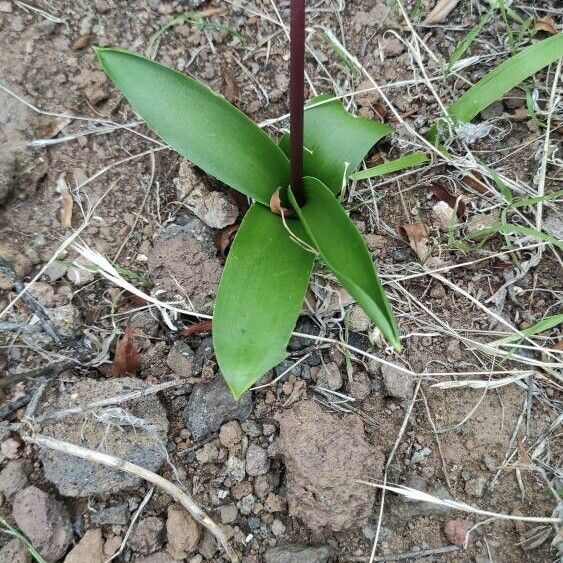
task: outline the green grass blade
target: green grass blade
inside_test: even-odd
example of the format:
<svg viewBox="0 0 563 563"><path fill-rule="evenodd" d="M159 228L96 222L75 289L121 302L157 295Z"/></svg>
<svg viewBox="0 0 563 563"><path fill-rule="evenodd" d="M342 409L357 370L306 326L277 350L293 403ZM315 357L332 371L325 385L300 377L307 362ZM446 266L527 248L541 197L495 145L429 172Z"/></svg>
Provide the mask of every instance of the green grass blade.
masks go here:
<svg viewBox="0 0 563 563"><path fill-rule="evenodd" d="M526 227L509 223L506 223L472 232L467 234L467 238L472 239L479 239L483 237L487 237L499 233L505 235L519 234L533 238L553 245L563 251L563 242L548 234L530 227Z"/></svg>
<svg viewBox="0 0 563 563"><path fill-rule="evenodd" d="M217 360L221 371L233 394L237 399L270 369L282 361L286 355L286 347L299 315L313 265L314 255L304 250L292 241L279 216L259 204L254 204L247 213L240 227L228 256L215 301L213 323L213 338ZM287 219L286 224L300 238L307 238L298 220Z"/></svg>
<svg viewBox="0 0 563 563"><path fill-rule="evenodd" d="M291 190L289 190L289 198L311 240L326 264L380 330L385 338L397 349L401 348L398 329L392 311L380 282L371 256L363 238L333 193L316 178L307 177L303 178L303 187L306 203L300 208Z"/></svg>
<svg viewBox="0 0 563 563"><path fill-rule="evenodd" d="M421 165L429 160L429 156L425 153L421 152L415 152L394 160L360 171L356 172L349 177L353 180L359 180L372 178L404 170L405 169Z"/></svg>
<svg viewBox="0 0 563 563"><path fill-rule="evenodd" d="M484 27L490 19L494 11L492 6L482 17L476 26L471 29L461 41L450 57L448 65L448 71L460 59L483 29Z"/></svg>
<svg viewBox="0 0 563 563"><path fill-rule="evenodd" d="M381 139L393 130L386 124L348 113L338 100L326 101L331 99L329 95L322 95L310 100L305 107L304 124L304 158L303 165L304 175L310 176L320 179L335 195L340 192L346 179L356 170L371 148ZM285 154L289 155L289 135L284 135L279 144Z"/></svg>
<svg viewBox="0 0 563 563"><path fill-rule="evenodd" d="M37 563L48 563L35 548L23 533L13 526L5 519L0 515L0 526L5 527L5 533L12 536L22 542Z"/></svg>
<svg viewBox="0 0 563 563"><path fill-rule="evenodd" d="M521 334L515 334L492 342L491 345L502 343L508 343L519 342L525 337L531 337L556 327L563 324L563 314L558 314L544 318L533 325L520 331Z"/></svg>
<svg viewBox="0 0 563 563"><path fill-rule="evenodd" d="M454 122L469 122L482 111L517 85L543 68L563 57L563 34L560 33L533 44L506 60L468 90L455 102L448 109L448 113Z"/></svg>
<svg viewBox="0 0 563 563"><path fill-rule="evenodd" d="M104 70L122 92L136 111L159 136L181 154L209 174L258 201L268 205L272 193L279 187L286 187L289 182L289 162L275 142L243 113L197 80L137 54L117 49L97 48L96 53Z"/></svg>

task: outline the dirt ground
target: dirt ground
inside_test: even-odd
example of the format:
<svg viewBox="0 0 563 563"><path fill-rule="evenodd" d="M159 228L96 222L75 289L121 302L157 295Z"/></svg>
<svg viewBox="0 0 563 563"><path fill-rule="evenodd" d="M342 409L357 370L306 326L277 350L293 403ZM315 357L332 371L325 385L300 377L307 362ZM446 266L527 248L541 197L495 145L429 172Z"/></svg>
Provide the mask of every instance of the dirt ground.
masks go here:
<svg viewBox="0 0 563 563"><path fill-rule="evenodd" d="M557 525L522 521L416 501L356 481L402 485L494 514L561 518L561 326L554 326L515 345L494 343L561 311L561 257L557 246L518 233L471 242L466 234L503 217L523 226L538 225L551 237L561 238L561 217L556 198L538 205L511 206L483 170L494 169L518 199L561 189L561 170L556 148L561 141L562 107L550 103L556 63L485 110L476 121L490 127L482 138L456 140L450 165L437 158L414 172L350 184L344 202L369 243L399 322L405 351L394 353L324 269L317 269L297 330L326 340L292 338L288 359L264 378L243 405L233 405L222 390L209 332L180 333L202 317L168 314L97 272L76 267L91 264L92 250L106 257L125 280L142 291L200 314L209 314L224 259L225 227L240 221L249 203L229 188L191 168L180 170L182 158L155 139L99 69L91 45L116 46L141 52L204 81L277 137L287 127L288 47L288 2L257 0L253 2L178 0L0 1L0 251L63 338L52 339L13 277L0 275L0 340L1 430L0 515L24 531L48 561L121 561L228 561L213 540L162 491L137 478L98 468L23 440L34 432L112 454L147 467L187 490L222 529L245 563L321 561L546 562L558 559ZM529 39L496 13L453 73L441 66L486 10L487 2L460 2L442 23L424 24L433 1L308 1L307 96L326 92L342 97L349 111L391 123L397 132L378 144L367 160L371 165L423 148L411 131L424 134L445 105ZM128 328L141 361L132 383L112 367L116 345ZM547 18L561 29L557 2L512 3L523 19ZM91 402L176 381L157 395L103 406ZM0 561L27 561L31 555L0 532ZM214 204L202 222L194 218L194 185ZM360 70L330 42L331 32L360 63ZM424 224L425 235L409 242L403 226ZM369 74L396 110L395 115L374 88ZM309 475L308 459L323 477L322 483ZM448 228L452 215L456 197L459 222ZM82 411L59 415L66 409L86 405ZM526 91L537 109L528 111Z"/></svg>

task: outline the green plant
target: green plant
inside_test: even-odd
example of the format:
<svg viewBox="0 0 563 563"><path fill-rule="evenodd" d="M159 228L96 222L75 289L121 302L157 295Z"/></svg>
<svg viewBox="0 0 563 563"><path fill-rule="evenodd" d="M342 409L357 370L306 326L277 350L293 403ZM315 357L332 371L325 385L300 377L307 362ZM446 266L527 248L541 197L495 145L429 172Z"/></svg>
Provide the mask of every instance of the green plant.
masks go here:
<svg viewBox="0 0 563 563"><path fill-rule="evenodd" d="M337 197L347 179L356 169L374 144L391 131L388 125L348 114L340 103L324 95L313 100L303 109L303 78L304 10L295 23L292 11L291 98L291 137L285 134L278 144L242 113L199 81L134 53L112 48L95 49L104 70L150 127L176 150L206 172L254 200L239 228L226 262L214 307L213 338L219 367L234 396L238 398L267 371L285 358L286 347L299 315L315 258L320 258L362 307L392 345L400 350L399 333L367 246ZM280 198L281 216L272 212L270 204Z"/></svg>

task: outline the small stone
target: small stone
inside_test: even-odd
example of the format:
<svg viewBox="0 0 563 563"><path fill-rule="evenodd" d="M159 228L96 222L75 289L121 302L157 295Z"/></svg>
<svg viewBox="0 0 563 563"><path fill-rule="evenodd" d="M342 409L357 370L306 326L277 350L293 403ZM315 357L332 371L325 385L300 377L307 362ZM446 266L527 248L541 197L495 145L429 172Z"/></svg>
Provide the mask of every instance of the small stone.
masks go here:
<svg viewBox="0 0 563 563"><path fill-rule="evenodd" d="M220 508L220 519L223 524L229 524L235 522L238 516L238 510L235 505L227 505L229 506L224 506Z"/></svg>
<svg viewBox="0 0 563 563"><path fill-rule="evenodd" d="M86 562L91 563L103 563L106 559L103 549L104 545L101 529L97 528L88 530L80 540L69 553L64 560L64 563L82 563Z"/></svg>
<svg viewBox="0 0 563 563"><path fill-rule="evenodd" d="M248 495L252 493L252 487L251 483L247 481L243 481L235 484L231 489L232 494L235 499L239 500Z"/></svg>
<svg viewBox="0 0 563 563"><path fill-rule="evenodd" d="M242 437L242 433L240 425L237 421L229 421L221 426L219 434L219 440L221 444L229 449L233 448L236 444L240 443Z"/></svg>
<svg viewBox="0 0 563 563"><path fill-rule="evenodd" d="M473 479L468 480L465 485L465 491L468 495L480 498L484 495L486 489L487 483L487 478L483 477L478 477Z"/></svg>
<svg viewBox="0 0 563 563"><path fill-rule="evenodd" d="M171 556L171 555L164 551L161 551L154 553L144 557L138 557L134 559L134 563L175 563L178 561Z"/></svg>
<svg viewBox="0 0 563 563"><path fill-rule="evenodd" d="M184 160L180 166L179 177L174 180L174 184L176 188L177 198L181 201L202 221L211 228L221 229L234 223L238 216L238 209L223 192L213 191L207 186L204 178L198 175L191 164Z"/></svg>
<svg viewBox="0 0 563 563"><path fill-rule="evenodd" d="M439 282L435 282L430 290L429 294L432 299L442 299L446 296L446 291L443 285Z"/></svg>
<svg viewBox="0 0 563 563"><path fill-rule="evenodd" d="M13 9L13 6L11 1L7 0L4 0L0 1L0 13L12 13Z"/></svg>
<svg viewBox="0 0 563 563"><path fill-rule="evenodd" d="M524 91L518 88L514 88L506 93L503 98L503 103L506 109L513 110L524 107L525 103L525 96Z"/></svg>
<svg viewBox="0 0 563 563"><path fill-rule="evenodd" d="M202 464L215 462L218 460L219 452L217 447L215 444L208 442L201 448L196 452L196 458L198 462Z"/></svg>
<svg viewBox="0 0 563 563"><path fill-rule="evenodd" d="M203 440L218 430L224 422L231 420L243 421L248 417L252 409L252 403L251 392L246 392L237 402L233 397L223 378L219 375L211 381L197 385L191 393L188 405L184 412L184 420L195 441Z"/></svg>
<svg viewBox="0 0 563 563"><path fill-rule="evenodd" d="M112 535L105 541L104 546L104 555L109 558L116 553L120 549L123 539L122 537L118 536Z"/></svg>
<svg viewBox="0 0 563 563"><path fill-rule="evenodd" d="M213 560L214 557L218 549L217 543L214 537L207 529L200 543L198 550L199 552L204 558Z"/></svg>
<svg viewBox="0 0 563 563"><path fill-rule="evenodd" d="M352 330L360 332L365 332L369 329L370 325L370 319L361 307L357 305L353 305L350 311L349 320L349 325Z"/></svg>
<svg viewBox="0 0 563 563"><path fill-rule="evenodd" d="M467 535L467 534L473 525L472 521L466 518L457 518L446 521L444 528L444 534L449 542L454 545L463 546Z"/></svg>
<svg viewBox="0 0 563 563"><path fill-rule="evenodd" d="M437 224L442 232L448 232L455 226L457 222L457 218L455 210L445 201L438 201L432 208L432 213L435 219Z"/></svg>
<svg viewBox="0 0 563 563"><path fill-rule="evenodd" d="M381 368L384 389L387 396L404 400L409 399L412 395L412 380L410 376L394 367L383 364Z"/></svg>
<svg viewBox="0 0 563 563"><path fill-rule="evenodd" d="M497 467L497 464L495 460L492 456L488 454L484 454L483 459L485 465L488 471L492 472L496 471Z"/></svg>
<svg viewBox="0 0 563 563"><path fill-rule="evenodd" d="M73 538L73 533L70 519L67 511L63 504L50 495L33 486L29 486L17 493L14 499L12 514L17 526L27 537L42 556L49 562L57 561L64 555Z"/></svg>
<svg viewBox="0 0 563 563"><path fill-rule="evenodd" d="M394 36L389 37L384 39L382 48L385 55L390 58L396 57L402 54L405 50L405 45L398 38Z"/></svg>
<svg viewBox="0 0 563 563"><path fill-rule="evenodd" d="M333 362L329 362L325 364L311 369L311 374L314 380L316 378L317 385L331 390L337 390L341 388L343 384L343 377L337 364Z"/></svg>
<svg viewBox="0 0 563 563"><path fill-rule="evenodd" d="M362 371L354 373L352 382L350 384L350 390L349 392L352 397L360 401L366 399L369 395L371 391L371 381L366 373Z"/></svg>
<svg viewBox="0 0 563 563"><path fill-rule="evenodd" d="M299 318L295 331L304 334L313 335L318 334L318 327L310 317L307 316L303 316ZM292 336L288 344L288 350L295 352L308 347L312 344L312 340L302 337Z"/></svg>
<svg viewBox="0 0 563 563"><path fill-rule="evenodd" d="M241 499L239 503L240 512L245 515L249 515L254 507L255 503L255 498L251 493Z"/></svg>
<svg viewBox="0 0 563 563"><path fill-rule="evenodd" d="M128 542L129 547L134 551L143 555L147 555L160 549L164 543L164 524L161 519L153 516L149 516L141 520L136 527Z"/></svg>
<svg viewBox="0 0 563 563"><path fill-rule="evenodd" d="M272 532L274 536L278 537L284 534L286 529L285 525L278 519L274 519L271 526Z"/></svg>
<svg viewBox="0 0 563 563"><path fill-rule="evenodd" d="M448 344L446 348L446 356L449 362L454 363L459 362L462 358L462 353L459 340L451 339Z"/></svg>
<svg viewBox="0 0 563 563"><path fill-rule="evenodd" d="M264 563L328 563L331 553L330 548L326 546L318 547L308 547L297 545L286 545L268 549L265 553Z"/></svg>
<svg viewBox="0 0 563 563"><path fill-rule="evenodd" d="M32 559L31 555L27 547L18 539L12 539L0 549L0 563L31 563Z"/></svg>
<svg viewBox="0 0 563 563"><path fill-rule="evenodd" d="M84 284L91 283L95 278L95 272L88 269L85 269L78 266L70 266L66 273L67 279L73 284L77 286L86 285ZM81 256L73 261L75 263L84 265L88 264L88 260L87 260Z"/></svg>
<svg viewBox="0 0 563 563"><path fill-rule="evenodd" d="M20 442L14 438L9 438L4 440L0 446L0 451L6 458L11 459L15 459L20 456L21 446Z"/></svg>
<svg viewBox="0 0 563 563"><path fill-rule="evenodd" d="M270 463L267 452L261 447L254 444L250 444L246 453L246 472L251 476L257 476L265 474L269 471Z"/></svg>
<svg viewBox="0 0 563 563"><path fill-rule="evenodd" d="M0 473L0 492L8 499L19 491L27 486L28 482L28 476L31 470L31 468L28 462L23 460L14 460L9 462Z"/></svg>
<svg viewBox="0 0 563 563"><path fill-rule="evenodd" d="M262 525L262 522L260 518L256 517L252 517L248 518L247 523L251 531L255 533L259 531Z"/></svg>
<svg viewBox="0 0 563 563"><path fill-rule="evenodd" d="M175 506L169 506L167 522L166 526L168 539L168 544L167 549L174 559L181 560L187 557L190 553L194 552L200 539L201 531L199 524L187 513L185 509Z"/></svg>
<svg viewBox="0 0 563 563"><path fill-rule="evenodd" d="M245 460L240 459L235 456L230 456L227 461L226 466L226 473L228 477L234 481L239 482L243 481L246 475L246 467Z"/></svg>
<svg viewBox="0 0 563 563"><path fill-rule="evenodd" d="M476 214L470 217L467 223L466 228L468 234L474 234L486 229L494 228L498 223L498 213L494 212L483 214Z"/></svg>
<svg viewBox="0 0 563 563"><path fill-rule="evenodd" d="M180 340L176 340L173 344L167 358L167 364L174 373L180 377L191 377L193 373L194 357L195 356L193 351L188 344Z"/></svg>
<svg viewBox="0 0 563 563"><path fill-rule="evenodd" d="M273 485L271 477L267 474L265 475L261 475L257 477L254 482L254 491L256 495L259 499L265 498L273 489Z"/></svg>
<svg viewBox="0 0 563 563"><path fill-rule="evenodd" d="M11 29L16 32L21 32L25 30L25 24L23 18L23 17L18 15L11 19Z"/></svg>
<svg viewBox="0 0 563 563"><path fill-rule="evenodd" d="M267 498L264 504L266 511L271 513L282 512L286 511L286 504L284 500L279 496L273 493L270 493Z"/></svg>
<svg viewBox="0 0 563 563"><path fill-rule="evenodd" d="M93 514L90 519L92 523L97 526L110 525L125 525L129 522L130 514L128 503L124 502L103 509Z"/></svg>
<svg viewBox="0 0 563 563"><path fill-rule="evenodd" d="M499 117L503 114L504 110L503 103L497 100L488 106L480 112L480 116L482 120L487 121Z"/></svg>
<svg viewBox="0 0 563 563"><path fill-rule="evenodd" d="M374 253L378 253L384 249L386 245L386 239L383 235L370 234L366 234L365 237L366 243L370 251Z"/></svg>

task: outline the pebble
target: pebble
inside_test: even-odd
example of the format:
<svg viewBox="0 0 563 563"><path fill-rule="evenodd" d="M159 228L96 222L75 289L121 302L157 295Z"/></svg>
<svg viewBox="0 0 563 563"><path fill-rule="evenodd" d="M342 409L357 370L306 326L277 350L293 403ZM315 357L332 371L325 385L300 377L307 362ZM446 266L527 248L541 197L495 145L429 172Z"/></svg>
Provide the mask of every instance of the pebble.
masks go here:
<svg viewBox="0 0 563 563"><path fill-rule="evenodd" d="M28 462L23 460L14 460L9 462L0 473L0 493L9 498L28 485L28 476L31 470L31 468Z"/></svg>
<svg viewBox="0 0 563 563"><path fill-rule="evenodd" d="M256 501L255 497L251 494L244 497L240 500L238 504L240 511L243 515L247 515L251 513Z"/></svg>
<svg viewBox="0 0 563 563"><path fill-rule="evenodd" d="M106 559L103 549L104 545L104 542L101 529L97 528L88 530L80 540L69 553L64 560L64 563L82 563L86 562L91 563L103 563Z"/></svg>
<svg viewBox="0 0 563 563"><path fill-rule="evenodd" d="M242 437L242 433L240 425L237 421L229 421L221 426L219 434L219 440L222 445L229 449L233 448L236 444L240 443Z"/></svg>
<svg viewBox="0 0 563 563"><path fill-rule="evenodd" d="M134 559L134 563L177 563L177 560L173 558L170 554L165 551L159 551L144 557L138 557Z"/></svg>
<svg viewBox="0 0 563 563"><path fill-rule="evenodd" d="M30 552L24 544L19 539L12 539L5 544L0 551L0 562L5 563L31 563L32 559Z"/></svg>
<svg viewBox="0 0 563 563"><path fill-rule="evenodd" d="M384 53L387 57L392 58L397 57L405 51L405 45L398 38L394 36L389 37L384 39L382 47Z"/></svg>
<svg viewBox="0 0 563 563"><path fill-rule="evenodd" d="M16 32L21 32L25 30L25 24L22 16L14 16L16 17L12 18L11 25L11 29Z"/></svg>
<svg viewBox="0 0 563 563"><path fill-rule="evenodd" d="M21 444L19 441L14 438L9 438L4 440L0 446L0 451L6 458L11 459L15 459L20 456Z"/></svg>
<svg viewBox="0 0 563 563"><path fill-rule="evenodd" d="M457 518L446 521L444 527L444 534L449 542L454 545L462 546L465 541L466 535L473 525L472 521L466 518Z"/></svg>
<svg viewBox="0 0 563 563"><path fill-rule="evenodd" d="M178 377L191 377L193 373L194 360L195 354L188 344L180 340L176 340L173 344L167 358L167 365Z"/></svg>
<svg viewBox="0 0 563 563"><path fill-rule="evenodd" d="M269 470L270 466L270 461L267 452L261 447L254 444L250 444L246 453L246 472L251 476L257 476L266 474Z"/></svg>
<svg viewBox="0 0 563 563"><path fill-rule="evenodd" d="M210 442L208 442L201 448L196 452L196 458L199 463L203 464L208 463L212 463L217 461L219 456L219 451L216 445Z"/></svg>
<svg viewBox="0 0 563 563"><path fill-rule="evenodd" d="M466 494L479 498L483 496L485 492L487 484L487 477L478 477L473 479L468 480L465 485L465 490Z"/></svg>
<svg viewBox="0 0 563 563"><path fill-rule="evenodd" d="M251 392L247 392L237 402L233 397L223 378L219 375L211 381L197 385L192 392L187 406L183 414L186 426L190 431L195 442L205 439L218 430L224 422L231 420L243 421L249 416L252 409L252 403Z"/></svg>
<svg viewBox="0 0 563 563"><path fill-rule="evenodd" d="M56 561L64 555L73 538L73 532L69 515L64 505L54 497L33 486L29 486L17 493L14 499L12 515L18 528L25 534L44 559L48 561Z"/></svg>
<svg viewBox="0 0 563 563"><path fill-rule="evenodd" d="M130 512L128 503L124 502L103 509L93 514L90 518L92 524L99 526L108 525L125 525L128 523L130 516Z"/></svg>
<svg viewBox="0 0 563 563"><path fill-rule="evenodd" d="M329 362L325 364L311 369L311 373L314 380L316 375L316 382L318 386L332 390L337 390L341 388L343 384L343 377L339 367L335 362Z"/></svg>
<svg viewBox="0 0 563 563"><path fill-rule="evenodd" d="M362 371L360 371L353 374L353 379L350 385L350 390L349 392L352 397L360 401L366 399L369 395L371 391L371 381L366 373Z"/></svg>
<svg viewBox="0 0 563 563"><path fill-rule="evenodd" d="M413 382L410 376L396 368L383 364L381 368L382 377L385 394L394 398L405 400L409 399L412 395Z"/></svg>
<svg viewBox="0 0 563 563"><path fill-rule="evenodd" d="M143 555L147 555L157 551L164 545L164 524L161 519L154 516L148 516L140 520L128 542L129 547L134 551Z"/></svg>
<svg viewBox="0 0 563 563"><path fill-rule="evenodd" d="M370 319L361 307L357 305L353 305L350 311L349 320L349 325L352 330L360 332L365 332L369 330L370 324Z"/></svg>
<svg viewBox="0 0 563 563"><path fill-rule="evenodd" d="M243 481L246 475L246 466L245 461L235 456L230 456L227 461L225 469L226 469L226 475L234 481L239 482Z"/></svg>
<svg viewBox="0 0 563 563"><path fill-rule="evenodd" d="M310 317L306 316L303 316L299 318L295 331L300 333L312 335L318 334L318 327ZM308 347L312 344L313 341L307 338L292 336L289 341L288 346L288 350L293 351L298 351Z"/></svg>
<svg viewBox="0 0 563 563"><path fill-rule="evenodd" d="M443 285L439 282L435 282L432 287L429 294L431 298L436 299L441 299L445 297L446 293L446 291Z"/></svg>
<svg viewBox="0 0 563 563"><path fill-rule="evenodd" d="M274 519L271 526L272 532L274 536L278 537L284 534L286 529L285 525L278 519Z"/></svg>
<svg viewBox="0 0 563 563"><path fill-rule="evenodd" d="M254 491L256 495L259 499L263 499L273 490L273 486L272 481L269 474L257 476L254 482Z"/></svg>
<svg viewBox="0 0 563 563"><path fill-rule="evenodd" d="M253 516L253 517L248 518L247 523L251 531L255 533L260 530L262 523L261 519Z"/></svg>
<svg viewBox="0 0 563 563"><path fill-rule="evenodd" d="M497 467L497 464L495 460L492 456L488 454L484 454L483 459L485 466L486 467L488 471L492 472L496 471Z"/></svg>
<svg viewBox="0 0 563 563"><path fill-rule="evenodd" d="M200 543L198 550L203 557L212 561L218 549L217 543L214 537L207 529Z"/></svg>
<svg viewBox="0 0 563 563"><path fill-rule="evenodd" d="M328 563L331 553L329 546L315 547L309 547L298 545L290 545L282 546L268 549L265 553L264 558L264 563Z"/></svg>
<svg viewBox="0 0 563 563"><path fill-rule="evenodd" d="M168 509L168 513L166 526L168 541L167 549L174 559L185 559L190 553L194 552L201 537L201 529L198 523L189 515L185 509L172 505Z"/></svg>
<svg viewBox="0 0 563 563"><path fill-rule="evenodd" d="M223 524L229 524L235 522L238 516L238 508L234 505L228 505L220 508L220 519Z"/></svg>

